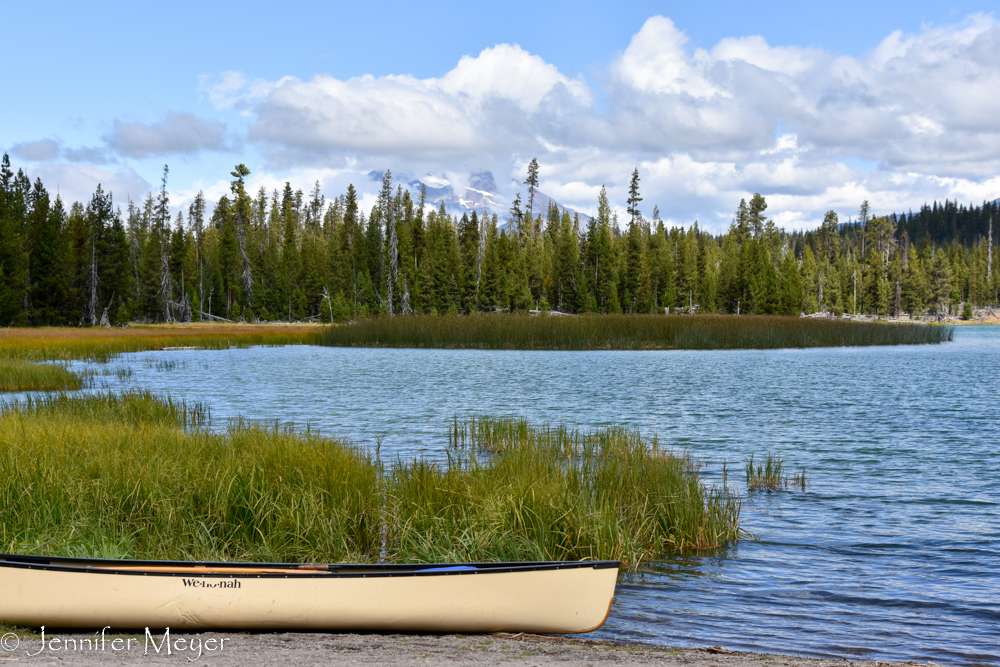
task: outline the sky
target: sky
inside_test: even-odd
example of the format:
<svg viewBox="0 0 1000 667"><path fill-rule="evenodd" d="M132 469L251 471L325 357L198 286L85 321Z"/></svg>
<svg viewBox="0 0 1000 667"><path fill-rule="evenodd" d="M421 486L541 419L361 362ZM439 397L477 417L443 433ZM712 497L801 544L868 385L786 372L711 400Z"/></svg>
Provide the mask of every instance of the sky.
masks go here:
<svg viewBox="0 0 1000 667"><path fill-rule="evenodd" d="M432 176L464 189L472 174L490 170L503 196L512 199L533 156L540 163L540 189L564 205L592 214L602 185L615 206L623 211L631 172L639 168L643 212L651 217L654 204L667 222L723 231L742 197L763 193L775 222L790 229L813 228L830 209L846 221L867 198L875 213L903 211L943 198L978 204L1000 196L1000 2L856 1L834 3L632 2L623 8L606 2L406 3L310 3L291 0L281 3L56 3L40 1L6 6L0 152L66 200L88 201L98 182L122 205L159 188L164 164L169 165L168 190L175 208L183 208L200 189L213 201L228 191L234 164L250 167L250 188L280 189L286 181L308 193L316 181L331 199L353 182L369 207L379 186L368 174L389 168L403 182Z"/></svg>

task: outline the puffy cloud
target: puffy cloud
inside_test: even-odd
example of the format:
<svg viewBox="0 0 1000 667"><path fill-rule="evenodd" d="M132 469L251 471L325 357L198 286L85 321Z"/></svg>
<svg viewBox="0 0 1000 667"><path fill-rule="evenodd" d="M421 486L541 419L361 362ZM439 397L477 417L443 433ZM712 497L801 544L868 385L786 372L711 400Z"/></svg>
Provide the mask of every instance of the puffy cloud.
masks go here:
<svg viewBox="0 0 1000 667"><path fill-rule="evenodd" d="M589 107L593 95L582 79L572 79L560 73L556 67L514 45L503 44L483 50L477 57L463 57L455 68L440 78L420 79L409 76L359 77L343 80L320 74L307 82L288 77L275 83L255 108L249 137L268 146L272 159L285 166L311 160L325 162L345 156L379 155L442 161L509 154L512 149L537 149L540 141L534 134L561 123L568 110ZM247 98L256 97L265 86L247 87Z"/></svg>
<svg viewBox="0 0 1000 667"><path fill-rule="evenodd" d="M164 121L152 124L128 123L115 119L112 131L104 138L109 147L121 155L134 158L183 153L196 153L202 150L226 151L232 148L226 137L226 127L224 123L203 120L190 113L168 113Z"/></svg>
<svg viewBox="0 0 1000 667"><path fill-rule="evenodd" d="M318 76L308 82L290 80L278 85L257 108L257 118L250 131L249 138L298 153L292 162L303 159L301 154L329 155L343 153L414 155L434 154L444 156L482 152L488 148L486 135L480 132L473 118L464 112L461 101L436 90L430 83L405 76L375 77L368 76L342 81L326 76Z"/></svg>
<svg viewBox="0 0 1000 667"><path fill-rule="evenodd" d="M517 45L502 44L483 50L477 57L463 56L456 67L436 82L436 88L445 93L460 98L466 98L482 103L491 99L511 101L524 111L536 112L545 98L555 89L562 89L578 102L589 104L592 96L591 91L581 79L571 80L559 73L558 69L541 58L530 54Z"/></svg>
<svg viewBox="0 0 1000 667"><path fill-rule="evenodd" d="M956 26L929 29L911 38L892 33L866 58L839 57L821 50L770 46L762 37L726 38L710 50L684 51L685 38L667 18L650 18L610 69L612 76L608 115L616 129L613 143L624 149L706 150L713 157L736 150L763 150L774 141L777 127L790 128L812 151L825 151L831 159L851 156L880 161L885 168L978 178L993 174L1000 165L1000 117L992 111L992 92L1000 82L1000 29L993 19L977 15Z"/></svg>
<svg viewBox="0 0 1000 667"><path fill-rule="evenodd" d="M636 92L679 95L699 99L729 96L725 91L715 86L706 76L704 64L706 54L702 51L697 52L695 59L690 58L683 47L689 39L668 18L657 16L649 19L632 39L627 49L611 66L614 77Z"/></svg>
<svg viewBox="0 0 1000 667"><path fill-rule="evenodd" d="M16 143L12 146L11 151L14 155L23 159L31 161L46 161L54 159L59 155L59 145L56 141L49 139L43 139L36 141Z"/></svg>

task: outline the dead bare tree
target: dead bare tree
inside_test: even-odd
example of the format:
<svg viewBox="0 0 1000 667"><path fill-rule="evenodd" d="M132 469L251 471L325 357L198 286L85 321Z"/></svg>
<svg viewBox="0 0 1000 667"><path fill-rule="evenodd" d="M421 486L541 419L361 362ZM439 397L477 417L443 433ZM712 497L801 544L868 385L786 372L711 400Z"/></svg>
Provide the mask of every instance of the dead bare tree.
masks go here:
<svg viewBox="0 0 1000 667"><path fill-rule="evenodd" d="M246 250L245 229L245 224L237 206L237 221L238 243L240 253L243 266L242 279L246 296L246 305L252 305L253 295L253 280L251 267Z"/></svg>
<svg viewBox="0 0 1000 667"><path fill-rule="evenodd" d="M169 260L167 250L167 246L161 238L160 290L162 299L164 303L164 314L166 322L173 322L173 317L171 304L173 300L172 289L172 281L169 269Z"/></svg>
<svg viewBox="0 0 1000 667"><path fill-rule="evenodd" d="M389 237L390 270L387 279L388 283L387 290L389 315L393 316L394 285L398 280L398 240L394 221L388 218L387 223L390 231Z"/></svg>
<svg viewBox="0 0 1000 667"><path fill-rule="evenodd" d="M482 272L482 266L485 252L487 224L487 212L484 209L480 222L478 251L477 256L476 298L478 303L479 292Z"/></svg>

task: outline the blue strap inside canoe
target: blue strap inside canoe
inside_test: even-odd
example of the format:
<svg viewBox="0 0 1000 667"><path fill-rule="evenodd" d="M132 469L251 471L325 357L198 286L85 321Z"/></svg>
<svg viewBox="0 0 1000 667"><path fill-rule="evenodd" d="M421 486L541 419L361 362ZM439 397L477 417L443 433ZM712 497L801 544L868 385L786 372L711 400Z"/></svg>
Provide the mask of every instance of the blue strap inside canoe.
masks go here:
<svg viewBox="0 0 1000 667"><path fill-rule="evenodd" d="M465 565L459 565L455 566L450 566L430 568L419 570L420 573L435 572L442 572L465 571L473 571L477 569L475 566Z"/></svg>

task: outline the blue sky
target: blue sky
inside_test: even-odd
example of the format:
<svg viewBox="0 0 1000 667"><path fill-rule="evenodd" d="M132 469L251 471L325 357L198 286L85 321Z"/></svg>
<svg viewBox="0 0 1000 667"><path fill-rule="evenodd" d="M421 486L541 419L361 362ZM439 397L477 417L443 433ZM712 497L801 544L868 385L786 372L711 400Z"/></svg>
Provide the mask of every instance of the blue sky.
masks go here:
<svg viewBox="0 0 1000 667"><path fill-rule="evenodd" d="M100 180L123 202L157 186L163 163L170 164L173 201L181 206L199 187L215 198L223 192L232 164L246 162L258 184L270 188L287 180L307 191L316 179L331 197L351 182L373 191L363 174L386 167L403 176L436 175L461 188L471 172L488 169L508 196L524 162L537 155L542 165L542 188L566 204L591 211L602 183L619 205L632 166L640 166L646 202L677 223L724 227L740 196L761 190L771 203L770 213L789 227L811 226L831 207L846 217L867 197L877 210L896 210L945 196L974 202L999 196L1000 126L986 111L996 93L1000 64L989 48L1000 43L996 2L947 3L914 1L818 3L634 2L623 8L603 3L393 3L367 4L174 2L168 6L137 3L19 3L5 8L4 120L0 127L0 150L10 150L13 162L71 199L84 199Z"/></svg>

